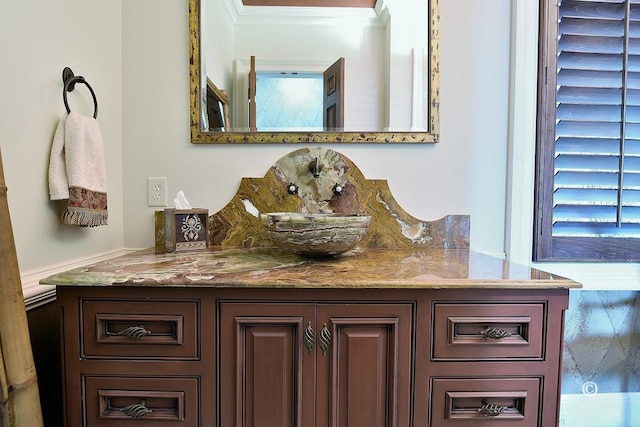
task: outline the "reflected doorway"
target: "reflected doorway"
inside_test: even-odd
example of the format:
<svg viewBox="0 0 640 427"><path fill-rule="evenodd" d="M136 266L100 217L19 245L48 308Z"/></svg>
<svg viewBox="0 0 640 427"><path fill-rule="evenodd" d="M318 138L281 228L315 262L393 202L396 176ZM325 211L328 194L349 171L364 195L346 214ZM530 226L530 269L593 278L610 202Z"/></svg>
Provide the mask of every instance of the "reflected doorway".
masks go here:
<svg viewBox="0 0 640 427"><path fill-rule="evenodd" d="M344 129L344 83L345 61L342 57L321 72L310 70L303 71L257 70L255 56L251 56L247 82L248 88L248 123L251 132L259 131L338 131ZM242 64L237 61L237 68L242 70Z"/></svg>

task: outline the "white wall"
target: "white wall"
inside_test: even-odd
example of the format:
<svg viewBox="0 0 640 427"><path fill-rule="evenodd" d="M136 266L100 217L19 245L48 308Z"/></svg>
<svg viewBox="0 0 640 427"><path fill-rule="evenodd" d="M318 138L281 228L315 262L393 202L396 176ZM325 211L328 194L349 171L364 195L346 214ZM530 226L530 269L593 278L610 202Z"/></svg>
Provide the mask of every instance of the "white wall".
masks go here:
<svg viewBox="0 0 640 427"><path fill-rule="evenodd" d="M411 129L416 126L421 129L426 129L428 125L428 120L418 123L413 121L413 106L411 93L414 87L418 87L420 79L428 80L429 73L427 57L428 53L427 36L430 23L424 18L429 16L429 2L422 0L385 0L390 15L389 30L389 56L388 61L390 81L388 82L390 95L389 100L389 130L404 130ZM417 60L425 68L415 73L424 75L414 75L414 64ZM421 104L426 105L429 99L421 96ZM424 37L416 37L420 34L424 34Z"/></svg>
<svg viewBox="0 0 640 427"><path fill-rule="evenodd" d="M225 5L227 3L219 0L205 0L203 9L209 11L203 18L201 23L202 29L201 44L203 52L206 52L203 59L207 62L203 74L209 77L219 88L228 90L232 87L233 77L233 67L234 57L233 53L235 44L233 30L232 15Z"/></svg>
<svg viewBox="0 0 640 427"><path fill-rule="evenodd" d="M123 245L122 133L121 70L121 5L119 1L91 2L80 0L31 0L27 1L3 1L0 6L0 56L2 63L0 70L0 146L8 192L8 201L20 267L23 273L59 263L121 249ZM57 205L49 201L47 176L51 143L57 123L64 113L62 71L67 65L78 75L83 75L96 93L99 105L98 121L101 127L107 164L109 225L91 229L61 225ZM75 91L69 94L68 99L71 108L86 115L93 115L92 97L85 85L77 85Z"/></svg>
<svg viewBox="0 0 640 427"><path fill-rule="evenodd" d="M128 248L153 246L153 208L146 207L146 177L167 176L170 199L181 188L195 205L217 211L231 199L242 176L262 176L274 162L300 145L192 145L189 140L189 100L187 0L148 0L97 2L31 0L27 2L3 2L0 17L0 54L2 58L0 139L9 203L21 272L25 274ZM503 253L504 228L508 73L509 59L509 0L454 0L441 3L441 143L434 145L328 145L351 158L368 178L387 179L398 201L410 214L427 221L452 213L472 215L472 248L491 253ZM66 66L85 76L96 92L108 171L110 225L89 230L61 225L56 205L48 200L47 171L50 146L56 125L63 112L61 71ZM73 108L91 115L91 102L82 85L69 98Z"/></svg>
<svg viewBox="0 0 640 427"><path fill-rule="evenodd" d="M358 165L367 178L387 179L393 193L401 205L412 215L425 220L435 219L447 214L470 214L472 218L472 248L485 252L501 254L504 250L505 192L510 16L509 0L453 0L441 3L441 62L441 142L436 145L359 145L335 144L328 147L343 153ZM208 208L211 212L219 210L231 199L242 176L261 177L280 157L301 146L280 144L262 145L192 145L189 141L189 120L188 29L186 0L138 0L122 2L123 124L125 245L129 247L147 247L153 245L153 208L146 207L146 177L151 176L167 176L170 201L178 190L183 189L194 206Z"/></svg>

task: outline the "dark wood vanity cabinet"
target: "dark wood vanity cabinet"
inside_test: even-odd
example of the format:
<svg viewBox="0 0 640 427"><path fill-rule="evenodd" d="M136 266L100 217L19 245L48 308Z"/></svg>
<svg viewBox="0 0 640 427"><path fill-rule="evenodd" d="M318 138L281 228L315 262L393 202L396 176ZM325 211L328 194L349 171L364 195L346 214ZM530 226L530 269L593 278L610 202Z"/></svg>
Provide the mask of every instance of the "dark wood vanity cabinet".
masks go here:
<svg viewBox="0 0 640 427"><path fill-rule="evenodd" d="M430 427L496 426L511 427L557 427L559 406L564 313L568 303L568 289L534 290L486 290L436 291L430 301L432 323L430 340L431 344L427 366Z"/></svg>
<svg viewBox="0 0 640 427"><path fill-rule="evenodd" d="M221 343L219 348L221 425L236 425L236 419L244 426L365 426L376 427L409 425L410 413L414 304L385 302L288 302L284 303L255 301L231 302L221 301L219 305L219 326Z"/></svg>
<svg viewBox="0 0 640 427"><path fill-rule="evenodd" d="M568 300L568 289L292 289L60 286L57 293L63 316L65 399L65 415L67 427L140 426L300 427L421 426L439 427L516 426L556 426L558 409L563 316Z"/></svg>
<svg viewBox="0 0 640 427"><path fill-rule="evenodd" d="M57 296L62 316L64 406L63 417L67 427L94 427L215 426L214 398L215 394L215 359L213 346L215 322L215 301L194 290L168 288L112 287L58 287Z"/></svg>

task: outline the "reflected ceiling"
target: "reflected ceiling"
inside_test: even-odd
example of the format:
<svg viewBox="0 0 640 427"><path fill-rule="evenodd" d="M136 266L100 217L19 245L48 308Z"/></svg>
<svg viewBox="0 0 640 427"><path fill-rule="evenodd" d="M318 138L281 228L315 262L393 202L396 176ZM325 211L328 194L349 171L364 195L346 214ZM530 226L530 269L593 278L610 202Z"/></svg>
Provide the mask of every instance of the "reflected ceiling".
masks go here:
<svg viewBox="0 0 640 427"><path fill-rule="evenodd" d="M351 7L374 8L377 0L242 0L242 3L246 6L280 6L303 7Z"/></svg>

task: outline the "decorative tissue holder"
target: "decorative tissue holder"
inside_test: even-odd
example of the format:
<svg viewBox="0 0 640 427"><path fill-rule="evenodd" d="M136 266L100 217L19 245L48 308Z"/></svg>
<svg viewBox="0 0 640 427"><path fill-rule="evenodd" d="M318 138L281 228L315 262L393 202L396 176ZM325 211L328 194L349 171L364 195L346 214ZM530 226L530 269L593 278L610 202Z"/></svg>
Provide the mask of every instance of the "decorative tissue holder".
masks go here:
<svg viewBox="0 0 640 427"><path fill-rule="evenodd" d="M184 209L166 208L164 212L165 251L170 252L180 252L198 250L203 250L207 248L207 227L208 209Z"/></svg>

